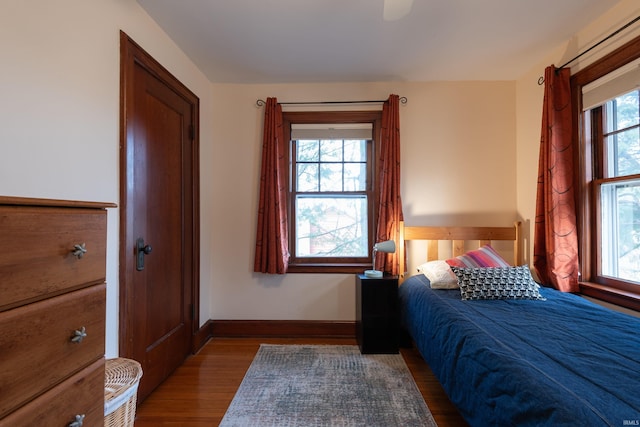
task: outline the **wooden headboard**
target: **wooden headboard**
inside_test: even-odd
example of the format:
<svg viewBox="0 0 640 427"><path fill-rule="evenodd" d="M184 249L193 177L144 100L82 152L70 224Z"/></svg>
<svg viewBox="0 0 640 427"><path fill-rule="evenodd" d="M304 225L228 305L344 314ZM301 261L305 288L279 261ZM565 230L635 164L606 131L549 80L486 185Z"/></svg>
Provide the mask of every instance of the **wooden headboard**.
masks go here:
<svg viewBox="0 0 640 427"><path fill-rule="evenodd" d="M439 259L439 241L446 241L451 243L451 256L455 257L463 254L468 249L467 242L472 242L476 248L497 241L513 241L513 265L522 265L522 238L520 230L521 222L517 221L513 226L499 227L446 227L424 226L408 226L402 221L400 222L399 243L400 281L405 278L407 267L405 263L405 241L412 241L417 240L426 241L427 249L427 261Z"/></svg>

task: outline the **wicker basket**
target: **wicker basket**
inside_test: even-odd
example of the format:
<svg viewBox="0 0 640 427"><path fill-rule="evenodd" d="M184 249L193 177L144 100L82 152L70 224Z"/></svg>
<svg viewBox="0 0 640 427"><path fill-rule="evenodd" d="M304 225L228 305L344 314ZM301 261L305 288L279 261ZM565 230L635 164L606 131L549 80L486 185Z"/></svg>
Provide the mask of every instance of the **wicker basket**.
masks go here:
<svg viewBox="0 0 640 427"><path fill-rule="evenodd" d="M140 379L142 375L142 369L140 363L134 360L124 358L106 359L105 372L105 410L104 427L133 427L136 413L137 391Z"/></svg>

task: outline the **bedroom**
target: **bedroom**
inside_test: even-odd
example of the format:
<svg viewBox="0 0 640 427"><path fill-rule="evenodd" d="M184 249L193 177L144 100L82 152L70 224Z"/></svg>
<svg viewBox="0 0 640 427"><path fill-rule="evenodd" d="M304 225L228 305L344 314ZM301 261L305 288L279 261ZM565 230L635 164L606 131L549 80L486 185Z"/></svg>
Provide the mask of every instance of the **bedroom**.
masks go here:
<svg viewBox="0 0 640 427"><path fill-rule="evenodd" d="M453 219L461 223L498 225L520 218L530 227L534 213L542 89L536 82L547 65L568 59L639 12L635 0L621 1L557 46L550 46L545 59L533 65L516 80L289 84L228 84L211 82L134 0L113 0L90 5L80 1L66 1L56 5L41 1L11 1L4 3L0 24L3 64L1 74L3 116L1 130L0 195L118 202L119 30L124 30L200 97L201 219L200 326L212 319L245 320L299 320L354 321L353 277L349 275L307 275L303 277L262 277L251 273L255 220L262 111L254 106L256 99L272 95L282 100L349 99L381 99L394 92L408 97L409 103L401 109L405 219L419 222L448 223ZM108 214L107 291L107 356L118 355L118 215L115 209ZM485 191L465 190L480 177ZM627 41L640 33L634 28L621 39ZM454 111L466 124L451 123ZM234 185L229 188L227 176L234 176ZM466 197L454 197L462 189Z"/></svg>

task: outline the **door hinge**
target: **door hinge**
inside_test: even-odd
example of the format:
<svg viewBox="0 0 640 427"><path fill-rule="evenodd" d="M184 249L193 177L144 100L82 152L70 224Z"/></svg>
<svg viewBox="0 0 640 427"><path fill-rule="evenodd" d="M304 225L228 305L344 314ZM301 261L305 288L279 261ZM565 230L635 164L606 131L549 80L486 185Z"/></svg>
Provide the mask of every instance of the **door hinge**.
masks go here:
<svg viewBox="0 0 640 427"><path fill-rule="evenodd" d="M195 320L195 308L193 304L190 304L191 319L194 320Z"/></svg>
<svg viewBox="0 0 640 427"><path fill-rule="evenodd" d="M192 125L190 125L189 128L189 136L192 141L195 140L195 127Z"/></svg>

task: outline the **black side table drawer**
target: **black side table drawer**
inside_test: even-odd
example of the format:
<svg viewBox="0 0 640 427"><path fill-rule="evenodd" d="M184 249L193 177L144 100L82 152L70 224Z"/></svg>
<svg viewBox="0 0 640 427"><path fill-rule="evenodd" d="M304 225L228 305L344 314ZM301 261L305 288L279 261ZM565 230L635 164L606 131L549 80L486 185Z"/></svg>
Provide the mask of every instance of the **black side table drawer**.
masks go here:
<svg viewBox="0 0 640 427"><path fill-rule="evenodd" d="M369 278L359 273L356 277L356 336L361 353L398 353L399 341L399 319L398 288L398 276L387 276L380 278Z"/></svg>

